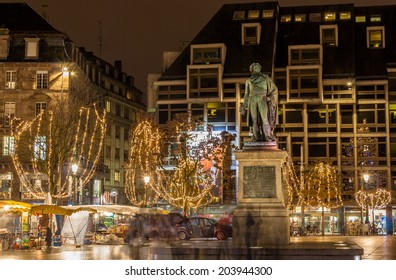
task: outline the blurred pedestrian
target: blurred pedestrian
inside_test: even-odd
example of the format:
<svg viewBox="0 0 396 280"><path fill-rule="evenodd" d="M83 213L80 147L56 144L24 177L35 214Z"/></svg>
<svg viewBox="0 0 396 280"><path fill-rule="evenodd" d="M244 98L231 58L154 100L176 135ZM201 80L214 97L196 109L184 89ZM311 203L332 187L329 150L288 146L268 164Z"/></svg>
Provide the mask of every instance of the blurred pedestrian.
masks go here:
<svg viewBox="0 0 396 280"><path fill-rule="evenodd" d="M46 231L46 235L45 239L47 246L47 248L50 248L52 244L52 232L49 226Z"/></svg>

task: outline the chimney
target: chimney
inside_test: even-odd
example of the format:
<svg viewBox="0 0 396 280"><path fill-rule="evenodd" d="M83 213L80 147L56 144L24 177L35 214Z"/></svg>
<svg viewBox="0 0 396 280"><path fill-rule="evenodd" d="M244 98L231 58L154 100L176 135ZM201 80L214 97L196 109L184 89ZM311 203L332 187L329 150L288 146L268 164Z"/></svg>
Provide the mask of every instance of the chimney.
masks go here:
<svg viewBox="0 0 396 280"><path fill-rule="evenodd" d="M120 72L122 72L122 62L121 60L117 60L115 61L114 62L114 67Z"/></svg>
<svg viewBox="0 0 396 280"><path fill-rule="evenodd" d="M42 4L42 17L47 21L49 20L48 13L47 15L48 9L48 4Z"/></svg>

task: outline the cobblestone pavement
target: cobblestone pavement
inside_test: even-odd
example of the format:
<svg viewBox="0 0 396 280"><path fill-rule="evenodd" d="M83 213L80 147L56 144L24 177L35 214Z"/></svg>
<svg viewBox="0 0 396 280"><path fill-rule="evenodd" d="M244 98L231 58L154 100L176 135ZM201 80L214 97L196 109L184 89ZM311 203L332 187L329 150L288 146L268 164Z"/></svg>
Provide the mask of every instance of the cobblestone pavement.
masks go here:
<svg viewBox="0 0 396 280"><path fill-rule="evenodd" d="M161 241L154 241L140 246L118 245L85 245L78 247L70 245L45 249L8 250L0 251L0 259L5 260L99 260L139 260L152 259L148 252L150 247L170 247L169 242ZM396 236L306 236L302 237L290 237L290 243L307 242L348 242L352 241L364 249L363 260L396 260ZM193 245L203 247L223 246L232 241L222 241L202 239L201 240L181 241L174 241L172 246L191 246Z"/></svg>

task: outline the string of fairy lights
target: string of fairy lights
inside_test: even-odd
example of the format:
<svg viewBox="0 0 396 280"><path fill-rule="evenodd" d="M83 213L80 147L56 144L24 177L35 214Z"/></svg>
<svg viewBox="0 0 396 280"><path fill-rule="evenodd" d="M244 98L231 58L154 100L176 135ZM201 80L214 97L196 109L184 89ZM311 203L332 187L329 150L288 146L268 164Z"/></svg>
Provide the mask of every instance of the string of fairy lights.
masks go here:
<svg viewBox="0 0 396 280"><path fill-rule="evenodd" d="M166 200L170 205L182 209L184 213L208 204L213 200L212 192L216 185L216 179L221 174L226 148L221 139L210 132L197 134L196 127L202 123L194 120L191 116L179 116L173 119L162 131L152 123L152 120L143 120L135 127L131 133L129 160L125 173L125 192L132 204L139 206L146 206L156 203L158 199ZM163 159L168 155L172 160L172 165L164 164ZM144 177L148 179L142 183Z"/></svg>
<svg viewBox="0 0 396 280"><path fill-rule="evenodd" d="M83 187L94 175L100 156L104 140L106 127L106 110L100 111L94 103L93 109L84 107L80 108L77 122L68 123L69 127L62 127L62 122L54 117L54 111L48 109L42 112L31 121L24 121L18 124L12 131L12 135L14 138L14 151L11 155L16 172L25 191L32 197L38 199L44 199L48 191L53 198L60 198L71 197ZM79 186L75 188L71 188L69 178L76 175L72 173L70 166L73 162L79 165L79 174L80 182ZM48 180L48 186L36 183L36 181ZM28 167L32 165L32 170Z"/></svg>
<svg viewBox="0 0 396 280"><path fill-rule="evenodd" d="M318 162L312 165L307 172L303 174L304 178L304 184L301 184L296 173L292 160L288 157L284 164L283 171L283 191L286 205L288 209L292 209L298 206L318 207L337 208L343 204L337 176L336 168L325 162Z"/></svg>

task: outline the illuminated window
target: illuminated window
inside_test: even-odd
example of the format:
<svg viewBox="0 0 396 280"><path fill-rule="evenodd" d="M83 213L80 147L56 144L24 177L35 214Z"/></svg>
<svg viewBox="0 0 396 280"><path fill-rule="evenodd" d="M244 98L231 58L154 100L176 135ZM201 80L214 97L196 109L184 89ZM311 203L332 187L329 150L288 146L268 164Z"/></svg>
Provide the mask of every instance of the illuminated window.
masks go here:
<svg viewBox="0 0 396 280"><path fill-rule="evenodd" d="M43 111L47 109L47 103L45 102L36 102L35 111L35 116L37 116Z"/></svg>
<svg viewBox="0 0 396 280"><path fill-rule="evenodd" d="M38 58L39 52L39 38L25 38L25 58L31 59L35 59Z"/></svg>
<svg viewBox="0 0 396 280"><path fill-rule="evenodd" d="M48 89L48 71L37 71L36 76L36 89Z"/></svg>
<svg viewBox="0 0 396 280"><path fill-rule="evenodd" d="M350 20L351 18L351 12L345 11L344 12L340 12L340 20Z"/></svg>
<svg viewBox="0 0 396 280"><path fill-rule="evenodd" d="M324 20L327 21L335 21L336 19L336 13L334 12L326 12L324 15Z"/></svg>
<svg viewBox="0 0 396 280"><path fill-rule="evenodd" d="M236 20L244 20L245 18L245 11L235 11L233 15L233 19Z"/></svg>
<svg viewBox="0 0 396 280"><path fill-rule="evenodd" d="M106 110L109 114L111 111L111 102L110 101L106 101Z"/></svg>
<svg viewBox="0 0 396 280"><path fill-rule="evenodd" d="M115 171L114 174L114 181L116 182L120 182L120 172L119 171Z"/></svg>
<svg viewBox="0 0 396 280"><path fill-rule="evenodd" d="M366 22L366 16L356 16L355 19L356 22L359 23Z"/></svg>
<svg viewBox="0 0 396 280"><path fill-rule="evenodd" d="M245 23L243 24L242 25L242 45L256 45L260 44L261 26L259 23Z"/></svg>
<svg viewBox="0 0 396 280"><path fill-rule="evenodd" d="M324 25L320 26L320 36L321 44L324 46L338 46L338 30L337 25Z"/></svg>
<svg viewBox="0 0 396 280"><path fill-rule="evenodd" d="M8 156L14 153L14 137L12 136L4 136L3 139L3 156Z"/></svg>
<svg viewBox="0 0 396 280"><path fill-rule="evenodd" d="M291 22L292 16L290 15L284 15L282 16L281 17L281 21L282 23Z"/></svg>
<svg viewBox="0 0 396 280"><path fill-rule="evenodd" d="M371 15L370 18L370 22L381 22L382 20L380 15Z"/></svg>
<svg viewBox="0 0 396 280"><path fill-rule="evenodd" d="M316 22L321 21L321 13L311 13L309 16L309 20L312 22Z"/></svg>
<svg viewBox="0 0 396 280"><path fill-rule="evenodd" d="M295 22L305 22L306 20L306 14L296 14L295 17Z"/></svg>
<svg viewBox="0 0 396 280"><path fill-rule="evenodd" d="M384 28L383 26L381 27L367 27L367 47L370 48L384 48L385 46L385 35Z"/></svg>
<svg viewBox="0 0 396 280"><path fill-rule="evenodd" d="M259 15L260 11L258 10L252 10L248 11L248 19L258 19L259 17Z"/></svg>
<svg viewBox="0 0 396 280"><path fill-rule="evenodd" d="M36 136L34 142L34 159L37 160L45 160L46 156L46 137L44 136Z"/></svg>
<svg viewBox="0 0 396 280"><path fill-rule="evenodd" d="M274 10L263 10L262 13L262 17L265 18L273 18L274 16Z"/></svg>
<svg viewBox="0 0 396 280"><path fill-rule="evenodd" d="M15 113L16 111L15 106L15 102L5 102L4 105L4 117L3 124L5 127L9 127L11 125L11 121L15 118Z"/></svg>
<svg viewBox="0 0 396 280"><path fill-rule="evenodd" d="M15 89L16 83L16 71L9 70L11 71L6 71L6 83L5 88L8 89Z"/></svg>

